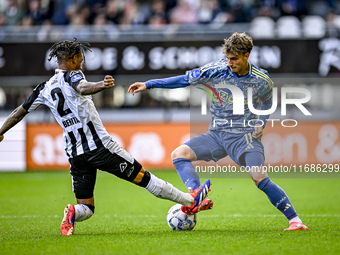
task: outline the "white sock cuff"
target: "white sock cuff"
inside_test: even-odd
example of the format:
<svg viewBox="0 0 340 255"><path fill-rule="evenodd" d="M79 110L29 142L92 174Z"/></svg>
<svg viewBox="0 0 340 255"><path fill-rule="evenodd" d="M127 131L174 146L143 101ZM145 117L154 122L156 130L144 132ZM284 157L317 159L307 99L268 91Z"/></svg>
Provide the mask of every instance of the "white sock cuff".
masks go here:
<svg viewBox="0 0 340 255"><path fill-rule="evenodd" d="M173 201L184 205L187 206L191 205L193 201L193 198L189 193L185 193L179 190L172 185L172 184L165 181L151 174L150 173L151 177L150 181L146 187L146 188L150 193L159 198L161 198Z"/></svg>
<svg viewBox="0 0 340 255"><path fill-rule="evenodd" d="M289 219L289 223L290 225L293 221L294 222L302 223L301 218L300 220L299 216L297 216L295 217L290 220Z"/></svg>
<svg viewBox="0 0 340 255"><path fill-rule="evenodd" d="M91 217L93 214L92 210L87 206L84 204L76 204L75 207L75 221L78 222L83 221Z"/></svg>
<svg viewBox="0 0 340 255"><path fill-rule="evenodd" d="M166 183L165 181L160 179L154 175L150 173L150 180L147 186L145 187L149 192L157 197L159 197L159 196L163 189Z"/></svg>

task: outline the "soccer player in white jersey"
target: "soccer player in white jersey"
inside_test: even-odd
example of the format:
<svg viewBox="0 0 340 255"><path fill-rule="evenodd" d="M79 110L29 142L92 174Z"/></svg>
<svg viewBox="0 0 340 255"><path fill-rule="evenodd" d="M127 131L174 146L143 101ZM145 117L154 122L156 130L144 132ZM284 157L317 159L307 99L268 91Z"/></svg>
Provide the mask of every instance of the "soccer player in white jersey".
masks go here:
<svg viewBox="0 0 340 255"><path fill-rule="evenodd" d="M269 115L256 116L248 108L248 101L252 102L255 109L268 110L272 105L272 91L273 83L267 71L247 62L253 46L252 38L244 33L234 33L229 38L225 38L222 50L225 58L209 63L197 69L189 71L184 75L161 79L150 80L146 82L137 82L131 85L128 91L132 94L154 88L176 88L203 84L214 92L210 108L212 119L208 132L197 136L184 143L174 150L172 154L173 163L180 177L189 190L194 189L200 186L199 176L191 162L196 160L215 161L228 156L239 165L247 168L256 186L266 194L272 204L284 214L289 221L290 225L286 230L308 230L299 217L285 192L278 186L270 180L267 173L262 168L264 164L264 150L261 140L263 128ZM232 94L231 90L242 91L244 98L244 115L237 115L232 112L236 96ZM201 210L211 209L213 205L212 201L207 198L202 203ZM252 98L248 98L247 90L250 86L253 90Z"/></svg>
<svg viewBox="0 0 340 255"><path fill-rule="evenodd" d="M210 189L210 180L206 180L203 184L191 193L182 192L169 183L158 178L143 168L140 163L136 160L116 142L112 140L102 123L90 95L105 89L109 89L115 86L113 76L106 75L103 81L95 82L88 82L81 70L84 59L84 51L89 50L89 44L78 42L76 37L74 41L62 41L54 44L50 50L50 61L53 57L57 58L58 66L53 76L48 80L38 85L24 103L15 109L6 120L0 130L0 143L4 138L4 134L17 123L21 121L26 114L35 110L39 105L43 104L49 107L59 125L63 128L63 135L66 153L69 158L73 187L76 198L77 204L69 204L65 207L63 219L61 225L61 231L63 235L73 235L75 222L79 222L88 219L93 215L95 207L93 194L96 178L97 169L105 171L123 179L143 187L157 197L183 204L182 210L192 214L198 212L202 203Z"/></svg>

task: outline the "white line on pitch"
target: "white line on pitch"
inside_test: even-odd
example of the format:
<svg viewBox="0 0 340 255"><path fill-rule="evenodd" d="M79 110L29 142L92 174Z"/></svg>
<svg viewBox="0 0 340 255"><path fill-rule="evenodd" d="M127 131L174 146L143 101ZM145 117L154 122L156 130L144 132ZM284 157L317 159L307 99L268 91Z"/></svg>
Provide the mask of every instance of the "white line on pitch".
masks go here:
<svg viewBox="0 0 340 255"><path fill-rule="evenodd" d="M263 214L255 215L232 214L218 215L214 214L208 215L204 215L200 214L199 217L205 218L214 217L235 218L240 218L261 217L281 217L284 215L276 214ZM22 218L62 218L62 215L0 215L0 219ZM340 214L310 214L312 215L305 214L301 214L298 216L305 217L312 217L310 218L319 217L340 217ZM124 215L124 218L152 218L163 217L162 215ZM112 215L99 215L97 216L108 218L120 218L123 216L114 214Z"/></svg>

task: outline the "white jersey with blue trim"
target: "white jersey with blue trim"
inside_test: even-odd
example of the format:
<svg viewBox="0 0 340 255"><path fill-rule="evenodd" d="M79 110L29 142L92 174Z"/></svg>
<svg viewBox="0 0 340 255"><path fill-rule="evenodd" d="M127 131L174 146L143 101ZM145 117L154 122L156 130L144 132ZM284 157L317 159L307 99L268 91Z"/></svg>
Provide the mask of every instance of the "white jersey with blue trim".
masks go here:
<svg viewBox="0 0 340 255"><path fill-rule="evenodd" d="M254 130L253 126L256 122L265 123L269 116L265 115L258 116L250 111L248 104L248 88L252 88L252 101L255 109L264 110L270 109L272 105L272 91L273 83L267 71L249 63L249 73L240 77L233 73L227 63L227 59L223 59L209 63L199 68L186 72L187 79L189 84L202 87L205 91L209 91L213 98L211 102L210 109L212 120L209 130L219 130L238 133L239 132L249 132ZM243 100L242 105L244 108L244 114L234 114L233 110L236 105L236 100ZM235 92L239 92L237 98ZM238 89L233 89L234 86Z"/></svg>
<svg viewBox="0 0 340 255"><path fill-rule="evenodd" d="M74 157L93 150L104 147L108 149L113 153L122 148L114 141L113 141L103 125L101 120L90 95L82 95L75 90L81 80L86 80L85 76L81 70L67 71L56 68L54 76L47 81L40 84L35 88L33 92L22 105L28 112L32 112L39 106L43 104L49 107L56 120L63 130L63 135L66 153L70 157Z"/></svg>

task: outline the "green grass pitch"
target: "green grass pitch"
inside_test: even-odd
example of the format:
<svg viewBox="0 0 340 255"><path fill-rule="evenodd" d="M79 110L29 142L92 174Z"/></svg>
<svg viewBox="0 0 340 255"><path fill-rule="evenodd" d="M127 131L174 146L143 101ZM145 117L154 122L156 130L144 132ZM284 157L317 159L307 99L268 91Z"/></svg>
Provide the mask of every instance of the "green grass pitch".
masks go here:
<svg viewBox="0 0 340 255"><path fill-rule="evenodd" d="M214 209L199 213L197 225L193 231L185 232L175 232L168 227L166 221L167 211L174 203L155 198L145 190L106 173L99 172L95 191L96 211L93 217L86 221L77 223L74 236L62 236L59 229L65 205L76 201L71 190L71 179L68 172L26 172L24 173L0 173L0 254L206 254L340 254L340 179L332 178L274 178L272 179L286 191L303 221L311 229L307 231L282 231L289 225L285 217L271 205L265 194L258 190L249 178L213 178L210 197L214 202ZM156 171L152 173L186 191L175 171Z"/></svg>

